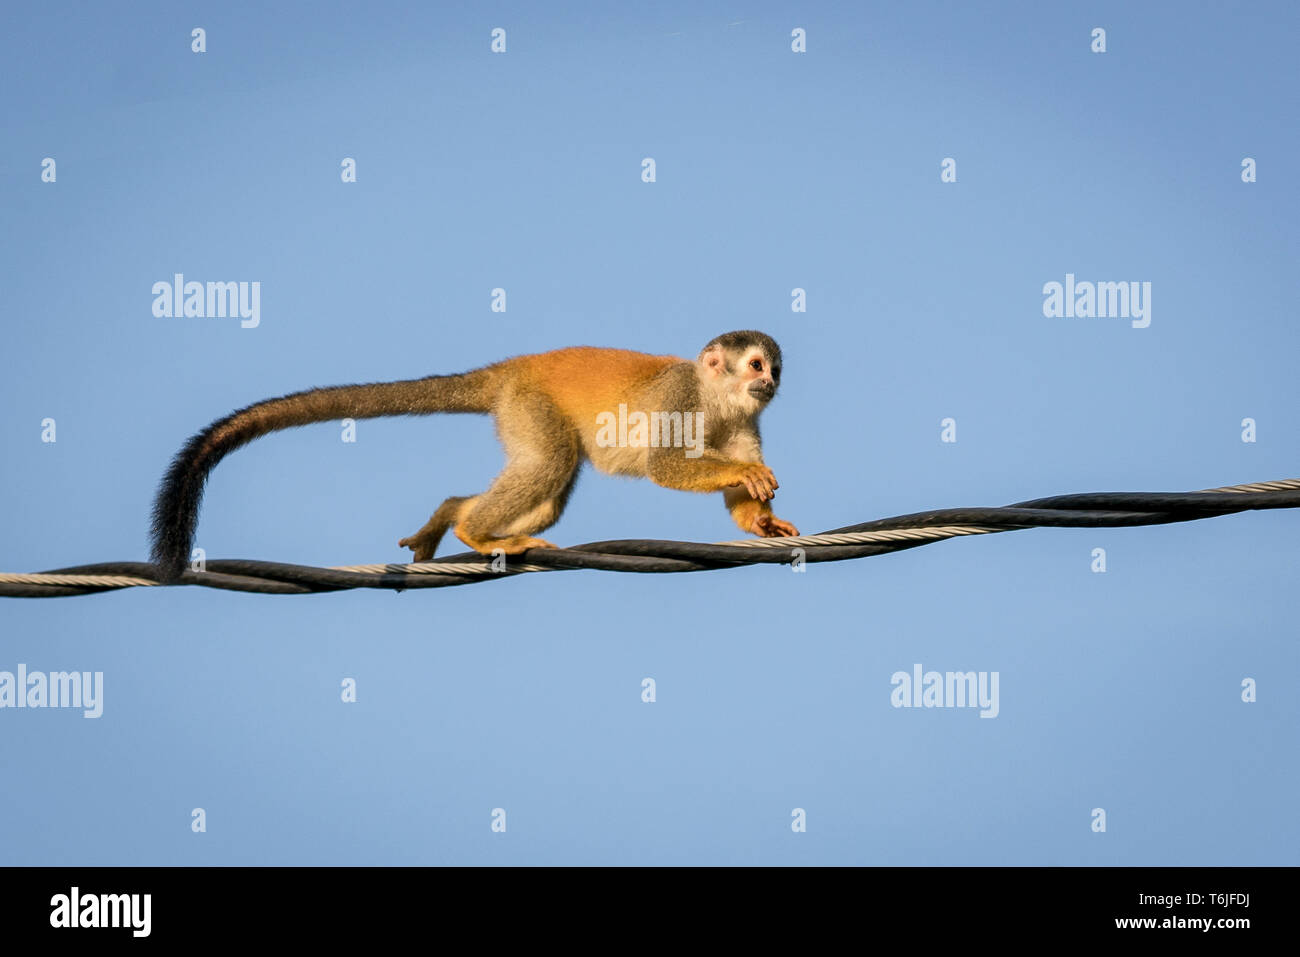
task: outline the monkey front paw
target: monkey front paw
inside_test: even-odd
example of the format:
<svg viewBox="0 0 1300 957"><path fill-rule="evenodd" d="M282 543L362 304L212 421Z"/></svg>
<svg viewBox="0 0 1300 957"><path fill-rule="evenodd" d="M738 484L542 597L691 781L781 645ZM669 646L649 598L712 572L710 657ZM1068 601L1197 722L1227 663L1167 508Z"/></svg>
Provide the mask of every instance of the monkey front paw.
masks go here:
<svg viewBox="0 0 1300 957"><path fill-rule="evenodd" d="M761 537L783 537L800 535L797 528L787 521L780 519L769 513L764 513L756 517L751 528L752 533Z"/></svg>
<svg viewBox="0 0 1300 957"><path fill-rule="evenodd" d="M744 485L751 497L761 502L769 500L774 497L775 491L779 485L771 469L764 464L747 464L740 467L737 481L732 485Z"/></svg>

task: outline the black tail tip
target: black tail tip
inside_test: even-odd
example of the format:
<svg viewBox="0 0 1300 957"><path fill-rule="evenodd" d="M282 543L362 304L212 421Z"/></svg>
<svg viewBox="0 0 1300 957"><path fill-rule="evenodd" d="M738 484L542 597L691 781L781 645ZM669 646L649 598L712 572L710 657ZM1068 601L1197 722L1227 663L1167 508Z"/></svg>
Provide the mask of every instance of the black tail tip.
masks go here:
<svg viewBox="0 0 1300 957"><path fill-rule="evenodd" d="M156 577L159 584L168 585L178 583L184 575L186 569L184 565L176 566L168 564L163 564L155 563Z"/></svg>
<svg viewBox="0 0 1300 957"><path fill-rule="evenodd" d="M160 549L155 549L152 556L152 561L159 584L173 584L181 579L187 568L186 556L175 552L169 553Z"/></svg>

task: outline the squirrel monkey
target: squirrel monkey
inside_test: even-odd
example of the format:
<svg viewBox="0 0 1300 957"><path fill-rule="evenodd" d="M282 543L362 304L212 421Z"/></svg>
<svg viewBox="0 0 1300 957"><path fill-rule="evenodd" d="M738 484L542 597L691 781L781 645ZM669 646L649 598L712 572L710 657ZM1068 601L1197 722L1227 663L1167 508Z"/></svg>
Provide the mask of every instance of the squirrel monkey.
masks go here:
<svg viewBox="0 0 1300 957"><path fill-rule="evenodd" d="M413 550L415 562L429 560L449 527L469 547L481 553L517 554L530 548L555 547L534 536L559 520L584 458L606 473L648 477L663 487L700 492L722 491L731 516L743 531L765 537L798 535L797 528L773 514L770 502L779 484L762 459L757 419L780 385L781 353L775 340L758 331L735 331L713 338L694 361L615 349L579 347L513 358L458 375L313 389L259 402L232 413L193 436L176 456L162 482L153 511L153 559L167 582L179 578L189 560L203 488L209 473L226 454L274 430L338 419L455 412L492 413L508 459L504 469L483 494L447 498L420 530L397 543Z"/></svg>

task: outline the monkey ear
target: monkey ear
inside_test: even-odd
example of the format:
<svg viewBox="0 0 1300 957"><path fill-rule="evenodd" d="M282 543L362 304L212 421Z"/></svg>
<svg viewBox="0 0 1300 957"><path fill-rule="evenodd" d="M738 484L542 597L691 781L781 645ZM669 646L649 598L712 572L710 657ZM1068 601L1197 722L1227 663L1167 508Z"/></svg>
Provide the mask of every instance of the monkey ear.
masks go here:
<svg viewBox="0 0 1300 957"><path fill-rule="evenodd" d="M725 357L722 349L718 346L712 346L700 353L699 363L706 372L714 376L719 376L725 373L726 366Z"/></svg>

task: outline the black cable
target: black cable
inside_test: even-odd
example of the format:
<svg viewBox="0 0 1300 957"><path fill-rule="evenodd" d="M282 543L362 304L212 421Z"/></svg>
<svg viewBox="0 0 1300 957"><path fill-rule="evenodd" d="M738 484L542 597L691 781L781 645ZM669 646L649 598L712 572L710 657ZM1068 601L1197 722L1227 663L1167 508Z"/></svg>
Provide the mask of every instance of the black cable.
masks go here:
<svg viewBox="0 0 1300 957"><path fill-rule="evenodd" d="M395 590L450 587L512 577L536 565L548 570L590 569L640 573L684 573L757 564L840 561L900 551L967 534L987 534L1037 527L1129 527L1191 521L1252 510L1300 507L1300 480L1240 486L1244 490L1175 493L1085 493L1037 499L1006 506L938 509L867 522L793 540L788 546L777 539L762 540L763 544L716 544L651 540L613 540L555 549L537 549L507 559L504 571L493 571L494 560L472 551L421 563L429 571L411 572L396 564L379 571L361 571L252 560L215 560L207 562L203 572L186 571L177 584L268 594L308 594L359 588ZM12 580L30 576L0 574L0 597L58 597L100 593L133 585L94 583L68 584ZM55 569L38 575L121 576L158 582L157 568L146 562L109 562ZM932 537L911 537L885 541L822 543L805 541L831 535L924 534L933 529ZM437 573L439 565L480 566L482 571ZM1256 490L1271 483L1272 490Z"/></svg>

